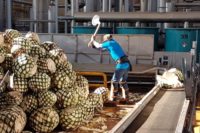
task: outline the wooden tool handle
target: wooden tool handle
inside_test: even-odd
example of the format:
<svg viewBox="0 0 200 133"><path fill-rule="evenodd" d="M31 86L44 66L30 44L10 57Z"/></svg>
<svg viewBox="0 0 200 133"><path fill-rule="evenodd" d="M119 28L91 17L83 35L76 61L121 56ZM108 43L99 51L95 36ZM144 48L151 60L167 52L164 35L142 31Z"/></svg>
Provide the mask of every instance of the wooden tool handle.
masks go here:
<svg viewBox="0 0 200 133"><path fill-rule="evenodd" d="M93 35L93 36L97 36L96 35L100 27L100 23L99 23ZM90 39L90 43L89 41L88 46L90 46L92 42Z"/></svg>

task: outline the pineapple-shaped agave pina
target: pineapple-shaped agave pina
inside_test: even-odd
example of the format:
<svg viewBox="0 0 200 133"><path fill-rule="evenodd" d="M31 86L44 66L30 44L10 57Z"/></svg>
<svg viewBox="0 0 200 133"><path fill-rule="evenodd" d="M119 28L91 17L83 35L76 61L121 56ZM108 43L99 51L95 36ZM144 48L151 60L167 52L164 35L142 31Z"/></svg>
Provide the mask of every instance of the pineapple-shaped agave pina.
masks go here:
<svg viewBox="0 0 200 133"><path fill-rule="evenodd" d="M1 95L0 100L0 108L3 108L9 105L20 105L23 99L23 95L19 92L15 91L9 91L11 92L4 93Z"/></svg>
<svg viewBox="0 0 200 133"><path fill-rule="evenodd" d="M27 120L26 114L24 112L20 107L15 105L16 106L9 106L5 108L0 110L0 132L3 133L21 133L23 130L26 124Z"/></svg>
<svg viewBox="0 0 200 133"><path fill-rule="evenodd" d="M12 71L12 68L14 59L12 55L13 54L6 54L5 57L5 59L3 63L2 64L3 67L5 71L10 70L8 71Z"/></svg>
<svg viewBox="0 0 200 133"><path fill-rule="evenodd" d="M33 45L40 45L40 39L37 33L33 32L28 32L25 36L25 38L29 39Z"/></svg>
<svg viewBox="0 0 200 133"><path fill-rule="evenodd" d="M67 72L68 73L73 71L72 65L69 61L65 61L65 63L64 61L62 65L57 65L56 68L57 71Z"/></svg>
<svg viewBox="0 0 200 133"><path fill-rule="evenodd" d="M30 87L32 91L37 92L47 91L50 87L51 79L46 73L36 73L35 75L30 78L29 83L29 87Z"/></svg>
<svg viewBox="0 0 200 133"><path fill-rule="evenodd" d="M0 63L1 63L5 60L6 50L4 49L5 48L0 46Z"/></svg>
<svg viewBox="0 0 200 133"><path fill-rule="evenodd" d="M59 116L57 112L51 107L44 107L40 108L31 113L30 117L29 118L29 124L31 128L33 128L34 131L42 133L44 132L48 133L53 131L57 126L59 123Z"/></svg>
<svg viewBox="0 0 200 133"><path fill-rule="evenodd" d="M74 83L76 77L75 72L71 73L71 72L68 73L60 71L61 72L57 71L56 71L53 76L52 79L53 77L53 85L58 89L66 89L72 86Z"/></svg>
<svg viewBox="0 0 200 133"><path fill-rule="evenodd" d="M37 70L37 66L36 61L35 59L26 54L21 54L23 55L19 55L16 59L15 57L13 64L12 69L14 73L17 77L27 78L31 77L35 74Z"/></svg>
<svg viewBox="0 0 200 133"><path fill-rule="evenodd" d="M102 95L103 101L104 102L108 101L109 92L108 88L104 87L98 87L100 88L96 88L94 92L95 93L101 95Z"/></svg>
<svg viewBox="0 0 200 133"><path fill-rule="evenodd" d="M45 50L49 52L51 50L58 48L58 45L55 43L50 41L46 41L42 43L39 45L45 49Z"/></svg>
<svg viewBox="0 0 200 133"><path fill-rule="evenodd" d="M102 110L103 106L103 102L102 95L97 94L93 93L90 93L88 96L87 100L83 101L81 105L84 109L85 108L86 111L84 113L84 120L89 120L93 118L95 111L95 110L98 111Z"/></svg>
<svg viewBox="0 0 200 133"><path fill-rule="evenodd" d="M95 108L102 108L103 105L102 98L100 95L94 94L90 94L87 99L88 100L83 101L83 103L82 104L75 107L70 108L66 108L62 110L61 111L59 115L60 117L60 124L63 130L73 130L77 128L81 125L83 125L84 122L91 119L94 115Z"/></svg>
<svg viewBox="0 0 200 133"><path fill-rule="evenodd" d="M83 112L86 110L80 106L78 106L76 107L66 108L60 111L62 112L59 113L60 119L60 124L63 130L73 130L77 128L81 125L82 125L84 120L83 117Z"/></svg>
<svg viewBox="0 0 200 133"><path fill-rule="evenodd" d="M74 85L75 89L76 87L76 91L78 95L78 104L82 103L83 100L84 102L87 98L89 93L89 87L88 80L84 77L80 75L77 75L75 84Z"/></svg>
<svg viewBox="0 0 200 133"><path fill-rule="evenodd" d="M65 89L66 88L61 89L56 92L57 100L57 105L59 108L63 108L75 106L78 104L78 100L79 96L76 90L73 90L77 88L75 88L73 86L69 87Z"/></svg>
<svg viewBox="0 0 200 133"><path fill-rule="evenodd" d="M28 55L34 57L42 58L46 57L46 50L38 45L31 45L29 52L28 50Z"/></svg>
<svg viewBox="0 0 200 133"><path fill-rule="evenodd" d="M13 40L11 50L11 52L13 55L15 57L23 53L24 53L28 54L30 51L32 45L30 41L24 37L18 37L14 39Z"/></svg>
<svg viewBox="0 0 200 133"><path fill-rule="evenodd" d="M3 67L0 66L0 80L3 80L4 76L4 72ZM5 81L0 87L0 93L4 92L6 88L5 83Z"/></svg>
<svg viewBox="0 0 200 133"><path fill-rule="evenodd" d="M14 91L17 91L23 93L28 92L28 79L26 78L17 77L13 74L11 75L10 76L10 83L9 88Z"/></svg>
<svg viewBox="0 0 200 133"><path fill-rule="evenodd" d="M38 108L38 100L36 95L34 94L26 94L28 95L24 95L22 103L21 102L20 106L27 114L29 114Z"/></svg>
<svg viewBox="0 0 200 133"><path fill-rule="evenodd" d="M20 37L21 35L22 34L18 31L13 29L6 29L6 30L3 35L4 37L4 42L6 43L10 43L11 44L14 38Z"/></svg>
<svg viewBox="0 0 200 133"><path fill-rule="evenodd" d="M54 92L48 91L42 91L44 92L39 92L38 95L38 103L40 107L50 107L54 106L55 102L56 104L57 98L56 94L52 93Z"/></svg>
<svg viewBox="0 0 200 133"><path fill-rule="evenodd" d="M41 72L46 73L51 75L52 74L56 72L56 66L54 62L51 58L39 58L37 62L38 70L38 72Z"/></svg>
<svg viewBox="0 0 200 133"><path fill-rule="evenodd" d="M62 65L67 61L67 57L63 50L59 48L55 49L53 49L49 51L49 54L48 54L51 59L55 62L56 66L57 67Z"/></svg>

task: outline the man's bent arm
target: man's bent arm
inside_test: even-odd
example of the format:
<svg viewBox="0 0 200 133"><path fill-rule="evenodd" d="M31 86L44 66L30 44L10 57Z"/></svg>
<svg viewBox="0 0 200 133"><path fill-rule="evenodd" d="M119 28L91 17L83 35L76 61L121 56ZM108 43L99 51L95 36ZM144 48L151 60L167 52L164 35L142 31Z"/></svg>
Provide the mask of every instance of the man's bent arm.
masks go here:
<svg viewBox="0 0 200 133"><path fill-rule="evenodd" d="M94 40L93 43L93 45L97 48L102 48L102 44L101 44Z"/></svg>

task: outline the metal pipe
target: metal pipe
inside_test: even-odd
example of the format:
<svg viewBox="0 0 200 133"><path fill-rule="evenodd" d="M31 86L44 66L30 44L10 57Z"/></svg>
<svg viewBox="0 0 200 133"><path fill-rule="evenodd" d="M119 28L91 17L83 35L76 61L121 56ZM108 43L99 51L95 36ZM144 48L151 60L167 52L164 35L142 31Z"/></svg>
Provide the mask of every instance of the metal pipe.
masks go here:
<svg viewBox="0 0 200 133"><path fill-rule="evenodd" d="M147 2L149 1L145 0L140 0L140 11L143 12L147 11Z"/></svg>
<svg viewBox="0 0 200 133"><path fill-rule="evenodd" d="M55 0L55 32L58 33L58 0Z"/></svg>
<svg viewBox="0 0 200 133"><path fill-rule="evenodd" d="M157 0L157 4L158 2L157 7L157 12L163 13L166 12L166 0ZM164 32L164 24L162 23L157 23L157 27L159 27L160 32Z"/></svg>
<svg viewBox="0 0 200 133"><path fill-rule="evenodd" d="M108 1L107 0L103 0L102 6L103 4L102 9L102 11L105 12L109 11L108 10Z"/></svg>
<svg viewBox="0 0 200 133"><path fill-rule="evenodd" d="M110 13L112 9L112 0L109 0L109 8L108 9Z"/></svg>
<svg viewBox="0 0 200 133"><path fill-rule="evenodd" d="M56 9L54 1L51 1L50 6L49 4L48 15L48 20L55 20L55 11ZM48 33L55 33L55 25L56 27L55 23L48 22Z"/></svg>
<svg viewBox="0 0 200 133"><path fill-rule="evenodd" d="M186 21L184 23L184 28L189 28L189 23L190 22Z"/></svg>
<svg viewBox="0 0 200 133"><path fill-rule="evenodd" d="M75 12L78 12L79 10L79 0L75 0Z"/></svg>
<svg viewBox="0 0 200 133"><path fill-rule="evenodd" d="M12 0L6 0L7 8L7 28L12 28Z"/></svg>
<svg viewBox="0 0 200 133"><path fill-rule="evenodd" d="M32 3L33 7L32 5L33 19L33 20L37 20L37 0L33 0ZM36 32L37 32L37 27L38 29L37 24L38 23L34 23L33 26L33 31Z"/></svg>
<svg viewBox="0 0 200 133"><path fill-rule="evenodd" d="M130 0L124 0L124 6L125 12L129 12Z"/></svg>
<svg viewBox="0 0 200 133"><path fill-rule="evenodd" d="M1 15L0 20L0 31L3 31L4 22L3 17L4 19L4 8L3 4L4 6L4 1L2 0L0 0L0 17Z"/></svg>
<svg viewBox="0 0 200 133"><path fill-rule="evenodd" d="M67 16L68 10L68 0L65 0L65 16ZM65 22L65 33L67 33L68 29L67 20Z"/></svg>
<svg viewBox="0 0 200 133"><path fill-rule="evenodd" d="M173 2L166 2L166 12L170 12L175 11L175 6ZM171 23L164 23L164 28L168 28L173 27L173 24Z"/></svg>
<svg viewBox="0 0 200 133"><path fill-rule="evenodd" d="M86 0L86 12L93 12L94 10L94 0Z"/></svg>
<svg viewBox="0 0 200 133"><path fill-rule="evenodd" d="M102 22L109 22L113 21L118 22L134 22L138 21L143 22L186 22L184 21L193 22L200 22L200 12L169 12L165 13L147 12L137 12L131 13L133 12L127 13L113 12L109 13L105 13L97 12L99 13L94 12L90 13L84 13L78 12L80 13L75 13L73 18L71 17L67 18L61 18L64 19L73 19L77 21L91 21L93 15L98 14L100 17Z"/></svg>
<svg viewBox="0 0 200 133"><path fill-rule="evenodd" d="M189 23L190 22L186 21L184 23L184 28L189 28ZM190 9L186 9L185 12L190 12L192 10Z"/></svg>
<svg viewBox="0 0 200 133"><path fill-rule="evenodd" d="M71 16L74 17L75 9L75 1L73 0L71 2ZM73 19L71 22L71 33L73 33L73 29L75 22Z"/></svg>
<svg viewBox="0 0 200 133"><path fill-rule="evenodd" d="M140 27L140 22L138 21L135 23L135 27Z"/></svg>
<svg viewBox="0 0 200 133"><path fill-rule="evenodd" d="M102 10L103 12L107 12L108 10L108 1L107 0L103 0L102 5ZM101 26L106 27L106 24L104 23L101 24L103 25Z"/></svg>
<svg viewBox="0 0 200 133"><path fill-rule="evenodd" d="M119 0L119 12L122 12L123 0Z"/></svg>
<svg viewBox="0 0 200 133"><path fill-rule="evenodd" d="M156 12L157 10L157 0L148 0L147 11L150 12Z"/></svg>

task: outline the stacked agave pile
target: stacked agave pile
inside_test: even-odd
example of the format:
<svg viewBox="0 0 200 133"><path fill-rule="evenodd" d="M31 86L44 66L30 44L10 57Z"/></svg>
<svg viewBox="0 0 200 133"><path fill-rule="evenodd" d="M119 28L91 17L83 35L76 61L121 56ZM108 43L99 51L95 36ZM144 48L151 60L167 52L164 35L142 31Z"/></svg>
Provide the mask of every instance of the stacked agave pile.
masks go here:
<svg viewBox="0 0 200 133"><path fill-rule="evenodd" d="M0 37L0 79L2 80L6 71L10 71L9 80L0 86L0 91L1 95L0 100L0 132L19 132L23 131L26 124L36 132L51 132L60 124L63 130L75 129L94 116L94 111L103 108L103 101L105 101L108 90L104 89L96 90L97 93L93 93L89 94L88 82L87 79L73 71L71 63L67 60L67 56L64 52L56 43L48 41L41 43L37 34L32 32L27 33L23 38L17 30L7 29Z"/></svg>

